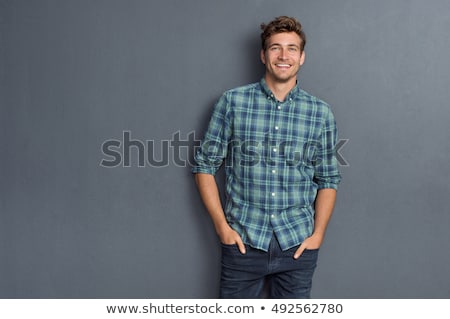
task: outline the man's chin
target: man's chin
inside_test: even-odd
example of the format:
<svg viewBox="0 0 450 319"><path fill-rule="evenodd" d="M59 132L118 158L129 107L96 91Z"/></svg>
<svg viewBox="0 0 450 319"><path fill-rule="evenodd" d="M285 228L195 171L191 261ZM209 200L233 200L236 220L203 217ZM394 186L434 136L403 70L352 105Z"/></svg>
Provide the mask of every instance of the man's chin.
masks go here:
<svg viewBox="0 0 450 319"><path fill-rule="evenodd" d="M274 79L276 82L281 83L288 83L293 80L293 77L291 76L275 76Z"/></svg>

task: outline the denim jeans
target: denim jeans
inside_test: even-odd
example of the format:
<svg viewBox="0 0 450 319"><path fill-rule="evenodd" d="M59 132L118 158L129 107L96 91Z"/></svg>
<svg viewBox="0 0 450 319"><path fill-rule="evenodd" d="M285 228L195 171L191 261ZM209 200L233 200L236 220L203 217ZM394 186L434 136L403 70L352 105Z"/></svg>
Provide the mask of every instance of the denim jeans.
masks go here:
<svg viewBox="0 0 450 319"><path fill-rule="evenodd" d="M222 262L220 292L220 298L232 299L233 298L261 298L267 284L268 298L288 298L292 299L303 298L310 298L310 294L312 282L312 278L316 267L318 255L318 249L314 250L305 250L297 260L292 257L298 247L294 247L285 251L282 251L274 235L267 252L246 245L246 254L241 254L236 245L228 245L222 244Z"/></svg>

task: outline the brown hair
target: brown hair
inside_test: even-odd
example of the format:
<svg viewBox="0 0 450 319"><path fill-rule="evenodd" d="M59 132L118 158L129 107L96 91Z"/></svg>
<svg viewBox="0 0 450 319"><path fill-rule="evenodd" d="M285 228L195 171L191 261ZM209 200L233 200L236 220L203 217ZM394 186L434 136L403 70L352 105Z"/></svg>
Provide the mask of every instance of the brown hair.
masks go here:
<svg viewBox="0 0 450 319"><path fill-rule="evenodd" d="M285 32L294 32L298 34L301 40L301 46L300 48L302 52L306 43L306 36L302 29L302 26L299 21L294 18L286 16L277 17L267 25L263 23L261 25L261 29L264 31L261 33L262 49L266 51L266 42L268 38L275 34Z"/></svg>

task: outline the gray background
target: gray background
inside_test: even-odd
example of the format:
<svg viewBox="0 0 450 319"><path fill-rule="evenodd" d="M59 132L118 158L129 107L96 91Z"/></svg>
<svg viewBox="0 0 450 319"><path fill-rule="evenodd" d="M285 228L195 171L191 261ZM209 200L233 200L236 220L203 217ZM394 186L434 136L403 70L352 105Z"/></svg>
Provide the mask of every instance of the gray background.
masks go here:
<svg viewBox="0 0 450 319"><path fill-rule="evenodd" d="M0 1L0 99L1 106L0 165L0 298L217 298L220 248L213 227L197 193L189 168L172 163L164 167L138 166L138 148L130 148L131 167L101 168L102 159L112 160L102 153L102 143L113 138L121 142L123 131L129 131L133 140L154 140L157 147L155 158L161 155L160 144L178 132L183 140L194 131L198 140L203 134L214 102L224 90L261 79L264 71L259 61L259 24L282 14L297 16L307 32L306 62L300 73L301 87L332 104L342 138L350 140L340 152L350 165L341 167L343 178L336 207L321 253L313 290L313 298L450 298L450 216L448 207L450 167L449 100L450 4L447 0L413 1L402 0L238 1L183 0ZM193 140L181 152L186 160L192 157Z"/></svg>

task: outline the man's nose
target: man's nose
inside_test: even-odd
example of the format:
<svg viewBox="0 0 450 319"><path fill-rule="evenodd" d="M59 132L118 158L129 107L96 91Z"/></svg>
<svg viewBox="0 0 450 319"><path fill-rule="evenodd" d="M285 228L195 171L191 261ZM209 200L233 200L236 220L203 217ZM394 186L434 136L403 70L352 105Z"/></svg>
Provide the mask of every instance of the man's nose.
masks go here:
<svg viewBox="0 0 450 319"><path fill-rule="evenodd" d="M280 51L278 58L281 60L285 60L287 57L286 50L283 48L281 48Z"/></svg>

